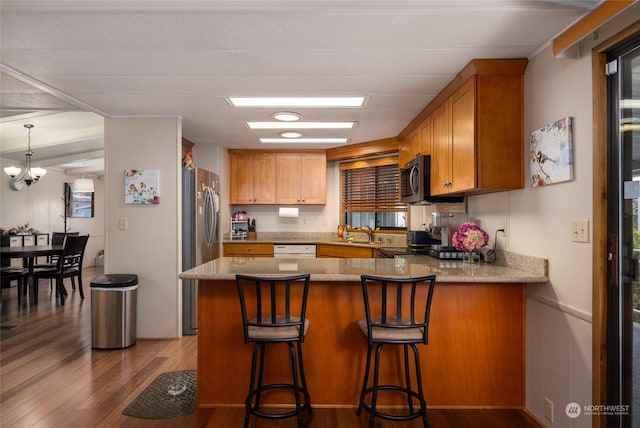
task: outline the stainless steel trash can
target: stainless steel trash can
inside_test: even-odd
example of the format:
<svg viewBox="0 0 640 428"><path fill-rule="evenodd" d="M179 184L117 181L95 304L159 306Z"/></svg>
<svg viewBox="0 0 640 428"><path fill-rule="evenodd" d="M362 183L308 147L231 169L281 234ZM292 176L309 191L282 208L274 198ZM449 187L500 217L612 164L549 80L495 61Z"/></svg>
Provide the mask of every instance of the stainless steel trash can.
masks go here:
<svg viewBox="0 0 640 428"><path fill-rule="evenodd" d="M109 274L96 277L91 280L92 342L92 349L120 349L129 347L135 344L136 338L137 306L137 299L138 279L136 274Z"/></svg>

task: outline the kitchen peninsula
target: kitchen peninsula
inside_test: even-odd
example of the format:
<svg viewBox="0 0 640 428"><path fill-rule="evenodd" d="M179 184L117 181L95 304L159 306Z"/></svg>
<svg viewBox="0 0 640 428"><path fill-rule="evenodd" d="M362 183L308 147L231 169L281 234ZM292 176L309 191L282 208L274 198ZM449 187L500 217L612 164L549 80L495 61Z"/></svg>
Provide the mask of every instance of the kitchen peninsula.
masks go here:
<svg viewBox="0 0 640 428"><path fill-rule="evenodd" d="M525 328L524 319L524 284L547 282L546 260L533 258L537 267L530 270L483 263L470 265L460 262L440 261L427 256L415 256L390 259L287 259L236 257L222 257L179 274L181 279L199 279L198 324L198 407L243 405L248 385L251 347L243 343L242 323L235 281L235 274L262 275L312 274L307 313L310 323L310 329L303 346L305 357L305 369L313 406L356 406L364 370L366 343L355 322L364 317L360 279L362 273L386 276L416 276L437 274L437 282L431 314L429 345L420 348L424 384L429 407L524 407ZM280 363L286 355L267 355L265 376L289 377L289 365ZM381 377L395 374L396 366L382 368ZM278 396L270 396L270 402L278 403Z"/></svg>

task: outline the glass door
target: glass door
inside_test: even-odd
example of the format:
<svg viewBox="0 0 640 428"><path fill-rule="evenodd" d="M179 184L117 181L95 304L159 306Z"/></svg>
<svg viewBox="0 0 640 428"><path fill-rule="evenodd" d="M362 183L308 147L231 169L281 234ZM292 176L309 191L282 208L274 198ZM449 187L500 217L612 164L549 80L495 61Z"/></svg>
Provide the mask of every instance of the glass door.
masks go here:
<svg viewBox="0 0 640 428"><path fill-rule="evenodd" d="M640 289L638 283L640 252L640 238L638 208L640 197L640 40L633 40L609 54L609 113L612 133L609 137L609 217L608 224L609 246L609 273L607 330L608 342L608 404L616 407L607 408L607 427L640 427Z"/></svg>

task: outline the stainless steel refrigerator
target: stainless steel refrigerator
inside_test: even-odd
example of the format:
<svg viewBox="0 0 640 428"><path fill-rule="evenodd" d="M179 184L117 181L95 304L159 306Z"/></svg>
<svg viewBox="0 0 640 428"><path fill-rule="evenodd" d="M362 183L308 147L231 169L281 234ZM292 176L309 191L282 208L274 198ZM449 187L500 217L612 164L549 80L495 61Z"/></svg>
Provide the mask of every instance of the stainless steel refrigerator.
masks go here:
<svg viewBox="0 0 640 428"><path fill-rule="evenodd" d="M182 213L183 217L182 232L182 271L187 270L219 257L219 238L220 188L218 174L199 168L191 169L183 168L182 179ZM183 335L192 335L197 334L197 281L189 280L182 280L182 306Z"/></svg>

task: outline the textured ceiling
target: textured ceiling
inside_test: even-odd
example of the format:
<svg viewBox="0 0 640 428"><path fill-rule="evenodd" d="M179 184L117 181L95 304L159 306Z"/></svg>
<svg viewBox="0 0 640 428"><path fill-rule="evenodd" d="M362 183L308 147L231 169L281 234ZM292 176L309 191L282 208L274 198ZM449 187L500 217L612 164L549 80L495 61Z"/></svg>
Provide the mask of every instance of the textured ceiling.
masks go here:
<svg viewBox="0 0 640 428"><path fill-rule="evenodd" d="M215 144L236 148L261 148L257 137L277 137L277 131L249 131L244 121L266 121L276 109L233 109L224 97L233 96L337 96L366 95L368 101L363 109L296 109L307 121L346 120L359 122L353 130L305 131L305 137L349 137L349 144L396 136L472 58L528 58L600 2L590 1L475 0L471 1L368 1L360 0L330 1L269 0L259 1L151 1L4 0L0 5L0 49L1 77L0 153L5 157L16 148L6 143L12 131L24 137L23 123L15 111L89 111L104 116L148 115L183 117L183 135L196 144ZM32 138L39 145L54 134L38 135L38 122ZM82 134L91 134L85 129L72 139L78 151ZM95 135L87 139L87 151L94 151ZM94 130L92 115L84 126ZM292 148L270 144L268 148Z"/></svg>

